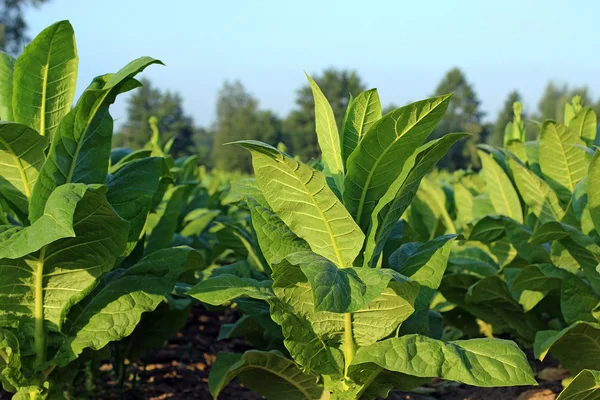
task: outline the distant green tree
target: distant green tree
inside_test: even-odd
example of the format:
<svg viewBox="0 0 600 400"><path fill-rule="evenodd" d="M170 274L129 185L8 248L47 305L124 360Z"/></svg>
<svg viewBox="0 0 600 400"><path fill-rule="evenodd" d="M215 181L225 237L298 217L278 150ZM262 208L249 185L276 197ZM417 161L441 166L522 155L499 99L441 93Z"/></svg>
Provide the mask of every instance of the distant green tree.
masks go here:
<svg viewBox="0 0 600 400"><path fill-rule="evenodd" d="M0 3L0 50L14 55L18 54L26 43L31 39L26 35L27 28L27 24L24 18L24 7L33 6L38 7L49 0L2 0Z"/></svg>
<svg viewBox="0 0 600 400"><path fill-rule="evenodd" d="M513 90L508 95L500 112L499 113L493 128L493 132L488 139L488 143L495 146L502 146L505 129L506 125L512 121L514 117L513 104L518 101L522 101L522 97L518 90ZM526 114L522 114L523 119L527 118Z"/></svg>
<svg viewBox="0 0 600 400"><path fill-rule="evenodd" d="M283 142L288 146L290 152L306 160L320 156L320 152L315 131L315 124L314 101L310 86L307 82L297 91L296 108L290 112L284 122L283 129L285 133ZM364 84L356 71L340 70L329 68L319 75L312 76L331 104L339 130L340 129L349 99L350 94L355 96L366 89Z"/></svg>
<svg viewBox="0 0 600 400"><path fill-rule="evenodd" d="M212 157L212 152L215 134L215 133L212 129L208 129L203 127L196 128L193 137L193 141L196 147L196 151L200 158L202 164L211 169L214 165Z"/></svg>
<svg viewBox="0 0 600 400"><path fill-rule="evenodd" d="M454 92L445 116L432 132L431 139L438 138L448 133L457 132L465 132L472 133L472 137L453 146L438 165L443 168L453 169L465 168L471 165L476 168L480 165L476 155L476 144L485 141L490 129L490 125L483 125L482 120L485 114L480 109L480 101L472 86L467 80L463 72L457 68L453 68L446 74L435 90L434 95L440 95Z"/></svg>
<svg viewBox="0 0 600 400"><path fill-rule="evenodd" d="M183 107L183 100L179 94L168 91L164 92L154 87L148 79L142 79L143 86L134 91L127 103L127 119L120 132L120 137L115 140L113 145L122 145L135 149L142 148L149 140L152 134L149 119L154 116L158 119L158 127L162 137L165 142L175 136L175 140L171 149L171 153L176 156L195 153L195 145L194 140L195 130L192 118L185 114Z"/></svg>
<svg viewBox="0 0 600 400"><path fill-rule="evenodd" d="M281 139L281 123L275 114L267 110L260 110L258 101L247 91L239 81L225 82L218 95L216 110L217 118L214 128L215 132L213 154L214 167L220 170L250 172L252 171L250 153L239 147L225 144L236 140L249 139L260 140L276 146Z"/></svg>

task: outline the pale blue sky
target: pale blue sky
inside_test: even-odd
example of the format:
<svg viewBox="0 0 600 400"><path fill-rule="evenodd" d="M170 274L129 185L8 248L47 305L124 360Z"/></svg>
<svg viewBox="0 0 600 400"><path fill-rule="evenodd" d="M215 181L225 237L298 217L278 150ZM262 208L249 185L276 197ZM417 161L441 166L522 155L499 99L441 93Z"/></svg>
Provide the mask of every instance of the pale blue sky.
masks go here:
<svg viewBox="0 0 600 400"><path fill-rule="evenodd" d="M146 74L160 88L179 91L184 98L186 111L194 117L197 124L206 125L213 121L216 92L225 79L240 79L250 92L260 100L262 107L271 109L283 116L293 107L296 89L305 82L303 71L314 74L330 66L356 69L370 87L378 87L383 104L393 103L401 105L430 95L446 70L454 66L462 68L478 93L489 119L494 118L509 91L518 87L524 96L527 109L534 109L544 86L551 79L575 85L588 84L595 99L600 95L600 55L598 49L600 2L592 0L573 3L550 0L438 0L404 1L348 0L344 1L310 0L298 1L276 0L54 0L37 10L30 10L27 15L31 37L56 20L69 19L75 28L80 58L78 95L94 76L116 70L132 59L142 55L149 55L164 61L167 67L152 66ZM113 108L114 118L124 118L124 103L121 99Z"/></svg>

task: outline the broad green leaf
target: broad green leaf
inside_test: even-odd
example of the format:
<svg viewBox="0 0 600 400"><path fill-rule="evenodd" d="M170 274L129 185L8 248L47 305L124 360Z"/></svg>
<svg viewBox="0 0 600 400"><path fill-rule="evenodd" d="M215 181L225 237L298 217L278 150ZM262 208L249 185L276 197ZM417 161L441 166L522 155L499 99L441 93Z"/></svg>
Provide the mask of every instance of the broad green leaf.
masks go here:
<svg viewBox="0 0 600 400"><path fill-rule="evenodd" d="M581 108L580 100L581 100L579 96L575 96L572 100L573 100L573 104L568 102L568 100L565 104L564 117L564 123L568 126L574 117Z"/></svg>
<svg viewBox="0 0 600 400"><path fill-rule="evenodd" d="M506 284L498 275L492 275L484 278L478 281L473 285L469 287L466 297L466 301L472 303L488 303L485 305L493 306L497 303L503 303L511 305L518 311L520 308L519 303L512 296Z"/></svg>
<svg viewBox="0 0 600 400"><path fill-rule="evenodd" d="M119 148L115 148L111 149L110 158L110 164L109 173L113 173L112 168L114 166L117 164L124 158L131 155L134 151L132 149L124 147L117 147Z"/></svg>
<svg viewBox="0 0 600 400"><path fill-rule="evenodd" d="M314 252L327 258L342 268L351 265L360 251L364 240L364 235L339 200L328 187L323 174L302 163L288 157L273 147L254 141L241 141L236 143L248 149L252 154L254 170L258 184L270 206L293 232L308 243Z"/></svg>
<svg viewBox="0 0 600 400"><path fill-rule="evenodd" d="M170 245L177 228L178 222L178 218L186 188L185 186L173 186L168 189L156 211L148 216L146 223L146 232L147 236L145 249L145 253L148 254L154 251L168 247Z"/></svg>
<svg viewBox="0 0 600 400"><path fill-rule="evenodd" d="M600 246L596 245L592 238L586 235L578 229L566 224L554 221L546 223L540 226L530 240L530 243L535 244L539 244L562 239L569 236L576 244L593 252L600 253Z"/></svg>
<svg viewBox="0 0 600 400"><path fill-rule="evenodd" d="M133 249L136 245L143 231L149 211L151 206L154 193L158 190L159 182L162 171L163 159L156 157L152 157L135 161L126 165L109 178L107 182L108 191L106 196L108 201L118 214L124 219L130 223L127 247L123 256L127 256Z"/></svg>
<svg viewBox="0 0 600 400"><path fill-rule="evenodd" d="M48 209L62 206L67 209L60 212L65 214L72 206L64 206L66 202L78 201L68 230L72 230L73 234L48 244L38 251L16 259L4 258L0 259L0 275L4 278L3 285L0 289L0 327L16 323L35 324L36 341L43 340L44 324L49 330L57 331L62 326L70 308L88 294L96 284L96 280L103 274L111 270L118 255L122 253L127 240L128 223L119 217L105 199L106 187L70 185L74 193L63 192L62 196L53 197ZM62 222L68 216L64 215L61 218ZM25 230L34 229L34 224ZM30 335L33 331L25 330ZM62 191L62 187L56 190Z"/></svg>
<svg viewBox="0 0 600 400"><path fill-rule="evenodd" d="M489 194L493 207L497 214L508 217L520 223L523 223L523 213L519 197L510 179L506 174L503 168L490 156L482 151L477 151L482 162L482 171L483 177L486 183L486 190Z"/></svg>
<svg viewBox="0 0 600 400"><path fill-rule="evenodd" d="M229 232L229 233L237 238L244 248L249 263L253 269L262 272L269 269L269 267L265 265L265 261L260 252L258 252L253 239L249 233L237 225L229 223L221 223L227 228L220 230L217 234L217 238L219 241L221 237L219 233Z"/></svg>
<svg viewBox="0 0 600 400"><path fill-rule="evenodd" d="M549 246L530 241L534 234L527 226L521 224L510 218L503 218L506 233L508 238L520 256L531 263L539 263L550 262L550 250Z"/></svg>
<svg viewBox="0 0 600 400"><path fill-rule="evenodd" d="M543 329L545 325L535 313L524 313L520 305L515 300L508 300L510 296L506 287L493 276L478 288L476 292L471 294L470 300L481 299L490 299L490 302L479 303L467 302L465 298L470 288L482 280L471 274L451 274L444 277L440 286L440 291L447 300L456 304L470 314L492 325L495 334L509 333L532 343L538 330ZM486 293L491 289L492 293Z"/></svg>
<svg viewBox="0 0 600 400"><path fill-rule="evenodd" d="M0 120L11 121L13 120L13 108L12 104L13 92L13 81L14 65L15 61L13 57L3 52L0 52Z"/></svg>
<svg viewBox="0 0 600 400"><path fill-rule="evenodd" d="M587 177L588 181L587 194L589 209L592 221L597 232L600 232L600 152L596 151L590 163Z"/></svg>
<svg viewBox="0 0 600 400"><path fill-rule="evenodd" d="M292 361L286 358L280 353L276 351L265 352L256 350L251 350L241 354L223 352L219 353L215 362L211 368L209 376L209 389L212 396L216 398L225 386L233 379L237 377L244 385L271 400L307 400L320 399L324 388L319 383L319 376L311 373L303 372L301 368Z"/></svg>
<svg viewBox="0 0 600 400"><path fill-rule="evenodd" d="M552 221L560 221L564 216L564 211L560 205L558 197L551 187L546 182L529 170L518 161L512 157L508 157L508 162L509 166L512 171L515 182L521 196L530 209L538 218L542 223Z"/></svg>
<svg viewBox="0 0 600 400"><path fill-rule="evenodd" d="M581 321L595 322L593 311L600 301L600 298L587 283L572 273L561 268L558 268L552 265L540 264L525 267L515 278L512 283L514 289L519 290L527 290L538 291L546 294L553 290L560 290L560 302L561 312L566 322L570 324Z"/></svg>
<svg viewBox="0 0 600 400"><path fill-rule="evenodd" d="M421 182L411 207L416 207L421 215L435 221L429 233L429 237L435 236L436 229L443 225L446 233L456 233L456 229L447 209L445 192L437 183L424 177Z"/></svg>
<svg viewBox="0 0 600 400"><path fill-rule="evenodd" d="M230 188L228 194L222 200L222 204L228 204L245 200L249 197L253 199L264 207L268 205L267 204L260 189L259 189L255 178L248 178L234 181L230 183Z"/></svg>
<svg viewBox="0 0 600 400"><path fill-rule="evenodd" d="M576 374L585 369L596 369L600 368L600 328L597 324L585 322L578 322L560 331L542 331L537 334L534 346L535 357L543 360L549 352L555 358L559 360L564 367L574 374ZM585 357L580 356L585 353Z"/></svg>
<svg viewBox="0 0 600 400"><path fill-rule="evenodd" d="M456 208L456 217L459 227L465 228L470 222L474 220L473 207L473 195L466 186L459 182L453 184L454 199Z"/></svg>
<svg viewBox="0 0 600 400"><path fill-rule="evenodd" d="M323 343L340 344L344 328L344 314L328 312L315 312L313 297L308 279L299 267L288 263L283 263L273 268L273 290L278 298L277 302L272 303L272 319L282 326L286 347L297 362L306 367L327 363L336 354L330 349L323 348ZM383 293L365 307L352 314L353 332L355 340L358 346L368 345L389 335L414 312L413 304L419 289L418 285L397 275L390 283ZM320 366L331 370L335 365Z"/></svg>
<svg viewBox="0 0 600 400"><path fill-rule="evenodd" d="M0 232L0 259L17 259L38 251L44 246L60 239L76 236L73 225L77 205L84 198L89 188L81 184L67 184L56 189L49 198L43 215L31 225L27 227L14 226Z"/></svg>
<svg viewBox="0 0 600 400"><path fill-rule="evenodd" d="M347 160L347 173L345 181L344 198L344 203L361 228L366 232L372 212L380 199L396 179L401 175L404 165L417 148L423 144L427 137L442 118L448 106L451 95L445 95L413 103L387 114L381 119L372 125L362 140Z"/></svg>
<svg viewBox="0 0 600 400"><path fill-rule="evenodd" d="M495 214L495 210L488 193L483 193L478 195L473 198L473 216L475 220L481 219L491 214Z"/></svg>
<svg viewBox="0 0 600 400"><path fill-rule="evenodd" d="M343 354L336 346L341 342L340 334L343 330L344 322L342 314L324 313L314 314L312 307L312 297L307 286L301 284L300 288L291 286L286 289L287 295L281 299L274 299L270 301L271 311L271 319L281 326L284 339L284 345L294 360L303 367L305 371L321 374L341 376L343 368ZM337 332L337 334L327 332Z"/></svg>
<svg viewBox="0 0 600 400"><path fill-rule="evenodd" d="M115 150L119 149L112 149L110 157L111 157L111 161L109 171L110 174L115 174L118 170L126 165L131 162L142 159L146 158L151 157L151 151L146 149L142 149L134 151L131 151L131 149L125 149L130 151L128 152L120 158L116 157ZM114 158L115 162L112 162Z"/></svg>
<svg viewBox="0 0 600 400"><path fill-rule="evenodd" d="M540 137L540 167L546 181L556 192L560 198L566 201L570 198L576 184L586 176L588 165L588 161L585 152L575 145L583 144L582 140L572 131L562 124L548 121L542 125Z"/></svg>
<svg viewBox="0 0 600 400"><path fill-rule="evenodd" d="M345 121L342 128L341 144L342 148L342 156L344 163L348 158L368 131L371 126L382 117L382 111L379 97L377 89L371 89L360 94L349 103Z"/></svg>
<svg viewBox="0 0 600 400"><path fill-rule="evenodd" d="M187 294L205 303L213 305L220 305L225 304L235 299L243 297L248 297L262 300L266 300L274 296L271 287L272 283L270 280L260 281L248 278L241 278L234 275L226 274L222 274L200 282L190 289Z"/></svg>
<svg viewBox="0 0 600 400"><path fill-rule="evenodd" d="M215 219L215 218L221 214L221 211L217 210L201 209L197 209L192 212L186 215L184 219L185 225L182 229L180 234L187 237L192 236L199 236L207 230L207 229Z"/></svg>
<svg viewBox="0 0 600 400"><path fill-rule="evenodd" d="M505 235L505 229L503 217L493 216L487 216L477 221L471 230L468 239L471 241L479 241L485 243L489 243L494 242L501 238Z"/></svg>
<svg viewBox="0 0 600 400"><path fill-rule="evenodd" d="M525 164L528 160L527 159L527 151L522 141L518 140L514 140L510 142L509 142L507 146L506 145L506 150L510 152L513 155L521 162Z"/></svg>
<svg viewBox="0 0 600 400"><path fill-rule="evenodd" d="M585 369L578 373L573 380L559 395L556 400L596 400L600 398L600 372L595 370Z"/></svg>
<svg viewBox="0 0 600 400"><path fill-rule="evenodd" d="M585 107L579 111L575 117L568 123L569 128L577 135L582 138L585 142L589 144L593 144L596 138L597 122L597 118L595 112L589 107Z"/></svg>
<svg viewBox="0 0 600 400"><path fill-rule="evenodd" d="M466 272L477 275L481 277L495 275L499 268L495 260L484 250L478 247L466 245L468 246L456 246L452 248L448 261L451 266L453 271L462 272L460 273Z"/></svg>
<svg viewBox="0 0 600 400"><path fill-rule="evenodd" d="M63 366L76 358L86 348L100 350L110 342L119 340L131 334L144 312L151 312L163 301L164 297L172 292L178 277L187 269L202 261L200 255L194 249L183 247L176 247L157 251L147 256L130 268L117 274L104 285L99 287L86 298L84 302L73 308L63 330L65 336L55 356L49 361L49 365Z"/></svg>
<svg viewBox="0 0 600 400"><path fill-rule="evenodd" d="M74 97L77 77L78 59L73 29L69 21L60 21L43 30L24 50L15 63L13 81L13 112L15 121L30 126L42 136L46 136L51 140L61 120L70 110Z"/></svg>
<svg viewBox="0 0 600 400"><path fill-rule="evenodd" d="M312 292L315 312L326 311L336 313L349 313L356 312L381 295L395 275L392 270L357 267L349 268L340 268L329 260L315 253L307 251L290 254L285 258L293 265L298 265L308 280Z"/></svg>
<svg viewBox="0 0 600 400"><path fill-rule="evenodd" d="M0 121L0 190L5 197L21 211L26 214L28 209L28 203L31 198L33 189L45 158L44 153L48 140L26 125L8 122Z"/></svg>
<svg viewBox="0 0 600 400"><path fill-rule="evenodd" d="M257 235L258 243L267 262L271 265L277 264L291 254L300 251L305 251L311 249L305 241L294 234L282 220L272 211L262 206L252 198L248 198L247 204L250 209L253 227Z"/></svg>
<svg viewBox="0 0 600 400"><path fill-rule="evenodd" d="M556 240L568 251L570 255L578 264L585 274L590 283L595 290L600 292L600 275L597 271L597 267L600 262L600 247L588 236L576 228L563 223L554 222L550 222L541 226L530 240L533 244L545 241ZM565 267L563 265L558 266Z"/></svg>
<svg viewBox="0 0 600 400"><path fill-rule="evenodd" d="M408 335L397 338L387 339L367 347L360 348L353 359L352 366L368 363L374 363L387 370L420 377L436 377L482 387L527 385L535 385L536 382L526 357L513 341L494 339L476 339L448 342L446 343L419 335Z"/></svg>
<svg viewBox="0 0 600 400"><path fill-rule="evenodd" d="M115 74L109 74L95 78L91 84L81 96L76 106L61 120L56 133L53 137L48 156L42 167L32 195L30 206L30 222L34 221L40 216L49 195L53 189L65 183L105 184L110 154L113 122L108 109L119 94L126 92L141 85L132 77L151 64L160 63L160 61L147 57L142 57L130 63Z"/></svg>
<svg viewBox="0 0 600 400"><path fill-rule="evenodd" d="M524 146L526 151L528 160L527 164L530 170L538 176L543 177L540 166L539 157L540 146L539 141L528 141L524 142Z"/></svg>
<svg viewBox="0 0 600 400"><path fill-rule="evenodd" d="M315 117L317 138L321 151L326 173L332 176L339 190L343 193L344 187L344 162L342 158L342 152L340 144L340 138L333 111L329 102L316 83L310 76L306 75L311 87L315 104Z"/></svg>
<svg viewBox="0 0 600 400"><path fill-rule="evenodd" d="M457 235L446 235L425 243L411 243L405 244L390 256L390 265L398 272L416 282L420 285L420 290L415 303L415 311L425 310L433 298L445 272L451 248Z"/></svg>
<svg viewBox="0 0 600 400"><path fill-rule="evenodd" d="M437 163L455 142L465 137L467 134L456 133L446 135L439 139L431 141L417 149L409 158L405 164L400 175L389 187L385 193L379 200L372 214L367 239L365 244L364 259L365 265L372 266L376 265L381 252L394 226L402 216L413 200L423 177L433 169Z"/></svg>

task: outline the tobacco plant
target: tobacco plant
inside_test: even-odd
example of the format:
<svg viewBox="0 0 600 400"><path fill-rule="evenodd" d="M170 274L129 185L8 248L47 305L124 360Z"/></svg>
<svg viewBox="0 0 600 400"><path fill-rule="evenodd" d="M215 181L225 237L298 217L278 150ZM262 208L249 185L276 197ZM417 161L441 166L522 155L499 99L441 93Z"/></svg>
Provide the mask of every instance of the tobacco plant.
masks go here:
<svg viewBox="0 0 600 400"><path fill-rule="evenodd" d="M161 62L146 56L133 61L117 72L96 77L72 108L78 61L72 26L63 20L42 31L15 61L5 53L0 55L0 216L0 380L5 390L15 393L14 399L60 398L84 361L111 342L122 339L132 332L143 313L154 310L173 289L180 275L202 261L199 254L189 247L144 247L140 255L133 254L145 232L155 195L160 199L160 181L166 175L163 157L132 158L108 171L113 127L109 107L118 95L141 86L134 76L150 65Z"/></svg>
<svg viewBox="0 0 600 400"><path fill-rule="evenodd" d="M351 99L339 134L331 107L316 83L309 78L315 100L316 130L322 153L322 171L312 168L270 145L250 140L235 142L251 152L256 179L252 193L246 196L259 246L269 267L269 279L259 280L225 273L204 280L189 291L190 295L206 303L218 305L249 297L269 303L271 319L281 327L285 347L291 358L280 352L251 350L243 354L220 353L210 372L209 387L215 398L224 386L236 376L246 385L270 399L348 399L386 397L391 388L410 389L436 377L482 386L506 386L536 384L525 356L513 342L496 339L480 339L446 342L427 336L438 324L428 307L443 276L450 247L457 235L451 235L398 251L390 268L383 268L383 251L400 218L413 199L422 179L451 146L466 134L453 134L425 143L428 136L443 116L451 97L447 95L423 100L382 115L377 90L371 89Z"/></svg>
<svg viewBox="0 0 600 400"><path fill-rule="evenodd" d="M453 180L453 186L443 191L431 181L432 190L418 194L425 201L412 204L413 209L406 218L413 227L418 221L430 220L426 225L442 227L436 233L443 233L449 228L464 234L470 240L453 249L450 258L450 273L445 276L440 288L446 299L468 313L486 322L488 336L509 332L526 345L533 345L536 356L543 360L549 352L567 369L578 376L559 398L564 399L582 399L593 395L599 375L600 360L597 356L597 345L600 341L600 274L598 268L600 261L599 231L600 177L599 153L594 149L598 139L596 114L576 97L566 105L564 123L547 121L540 125L540 136L534 141L525 141L525 126L520 118L521 104L515 104L515 119L506 129L504 150L486 147L480 153L482 168L478 175L459 173ZM453 198L454 211L446 212L446 219L435 216L443 213L437 205L446 203L446 192ZM461 315L455 309L444 316ZM461 329L468 319L462 314ZM452 307L442 303L446 310Z"/></svg>

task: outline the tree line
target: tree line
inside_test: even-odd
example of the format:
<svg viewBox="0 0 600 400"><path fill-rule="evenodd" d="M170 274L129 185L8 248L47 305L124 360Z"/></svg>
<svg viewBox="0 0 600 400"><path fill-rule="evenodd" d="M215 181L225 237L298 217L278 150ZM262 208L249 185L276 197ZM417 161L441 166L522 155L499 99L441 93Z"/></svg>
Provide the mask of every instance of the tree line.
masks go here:
<svg viewBox="0 0 600 400"><path fill-rule="evenodd" d="M310 87L307 83L297 90L294 108L283 119L272 111L261 108L258 100L238 81L226 81L217 94L215 122L207 127L197 127L192 118L183 110L183 99L179 94L158 89L146 78L143 86L128 99L126 120L115 137L113 145L117 147L124 146L136 149L143 147L153 133L148 121L151 116L157 116L159 130L166 140L176 137L171 150L175 156L190 154L199 154L203 163L212 168L229 171L251 172L251 163L247 152L234 146L223 146L228 142L253 138L275 145L283 143L289 152L307 161L320 156L315 133L314 104ZM445 117L432 133L431 140L452 132L468 132L472 134L471 138L453 147L439 165L450 170L472 167L479 168L476 147L479 142L501 146L505 125L513 119L513 102L523 100L518 90L510 91L494 122L484 122L485 113L481 109L481 103L472 85L459 68L453 68L446 73L432 94L437 95L455 92ZM368 88L356 71L342 70L330 68L313 77L331 103L339 128L351 94L360 93ZM525 114L524 119L532 121L549 119L562 120L565 103L576 95L581 96L583 104L591 105L596 112L600 112L600 100L594 102L587 87L571 87L549 81L535 110ZM536 125L529 122L528 133L531 138L536 137ZM395 105L389 104L384 109L384 113L394 109Z"/></svg>
<svg viewBox="0 0 600 400"><path fill-rule="evenodd" d="M160 90L147 80L143 80L144 86L128 99L127 118L112 142L115 147L126 146L135 149L142 148L152 135L149 118L153 116L157 118L160 131L166 139L176 138L171 149L174 155L199 154L203 163L212 168L251 172L250 158L246 152L233 146L222 145L236 140L252 138L276 145L283 142L289 152L306 161L320 156L315 133L314 106L310 87L307 83L297 90L294 108L283 119L270 110L262 109L257 98L247 91L239 81L225 82L218 93L214 123L207 127L198 127L184 109L182 97L176 92ZM447 133L465 131L473 135L470 139L455 146L440 162L440 167L449 169L479 167L475 149L478 143L501 145L505 125L513 118L512 103L523 100L517 89L509 93L494 122L484 122L485 113L481 109L481 103L472 85L460 69L454 68L448 71L431 94L436 95L455 92L445 117L431 135L431 140ZM24 12L27 7L39 7L50 0L2 0L0 4L0 50L14 55L18 54L29 40ZM565 103L576 95L580 95L582 104L591 106L596 113L600 113L600 100L593 100L587 87L571 87L549 81L535 110L524 113L523 118L530 121L562 120ZM358 94L368 88L356 71L328 69L313 77L330 101L340 128L350 94ZM527 131L529 138L537 137L537 125L529 123ZM394 109L395 105L389 104L384 109L384 113Z"/></svg>

